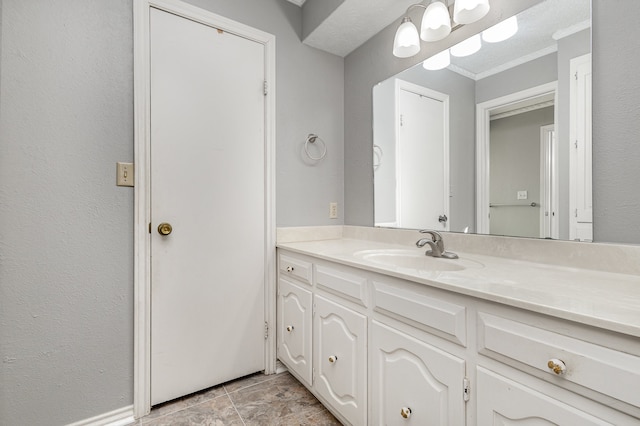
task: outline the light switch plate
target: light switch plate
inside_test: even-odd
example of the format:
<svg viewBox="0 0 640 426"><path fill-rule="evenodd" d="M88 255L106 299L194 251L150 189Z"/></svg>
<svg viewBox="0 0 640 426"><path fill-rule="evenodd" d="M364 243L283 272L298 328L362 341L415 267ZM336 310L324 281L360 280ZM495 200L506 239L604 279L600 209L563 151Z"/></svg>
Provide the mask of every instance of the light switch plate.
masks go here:
<svg viewBox="0 0 640 426"><path fill-rule="evenodd" d="M117 171L116 169L117 177L116 183L118 187L119 186L134 187L134 163L129 163L117 162Z"/></svg>
<svg viewBox="0 0 640 426"><path fill-rule="evenodd" d="M526 200L528 197L528 191L524 190L522 191L517 191L517 199L520 200Z"/></svg>

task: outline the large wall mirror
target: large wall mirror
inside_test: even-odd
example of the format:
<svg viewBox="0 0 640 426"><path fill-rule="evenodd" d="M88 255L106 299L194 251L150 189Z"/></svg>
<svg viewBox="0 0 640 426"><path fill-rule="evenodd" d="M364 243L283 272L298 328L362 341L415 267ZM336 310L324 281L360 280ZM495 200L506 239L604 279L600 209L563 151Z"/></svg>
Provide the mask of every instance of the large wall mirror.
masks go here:
<svg viewBox="0 0 640 426"><path fill-rule="evenodd" d="M373 89L373 116L374 218L376 226L432 229L527 237L590 241L593 237L591 183L591 10L589 0L547 0L522 12L509 22L517 21L517 31L504 41L488 41L478 36L481 46L475 53L459 56L460 52L445 52L377 84Z"/></svg>

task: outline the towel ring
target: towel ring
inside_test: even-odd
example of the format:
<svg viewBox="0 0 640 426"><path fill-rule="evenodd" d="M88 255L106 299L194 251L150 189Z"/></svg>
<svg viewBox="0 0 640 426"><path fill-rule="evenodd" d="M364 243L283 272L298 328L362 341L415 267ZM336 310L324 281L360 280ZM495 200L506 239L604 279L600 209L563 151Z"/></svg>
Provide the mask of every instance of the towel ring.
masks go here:
<svg viewBox="0 0 640 426"><path fill-rule="evenodd" d="M374 144L373 146L373 150L374 160L373 165L374 171L377 170L380 166L382 162L383 152L381 147L379 146Z"/></svg>
<svg viewBox="0 0 640 426"><path fill-rule="evenodd" d="M327 151L327 147L325 142L318 136L314 134L309 134L306 140L304 145L304 149L306 154L311 160L318 161L323 159L326 155ZM315 144L318 140L322 146L322 152L319 157L315 157L310 154L309 149L309 144Z"/></svg>

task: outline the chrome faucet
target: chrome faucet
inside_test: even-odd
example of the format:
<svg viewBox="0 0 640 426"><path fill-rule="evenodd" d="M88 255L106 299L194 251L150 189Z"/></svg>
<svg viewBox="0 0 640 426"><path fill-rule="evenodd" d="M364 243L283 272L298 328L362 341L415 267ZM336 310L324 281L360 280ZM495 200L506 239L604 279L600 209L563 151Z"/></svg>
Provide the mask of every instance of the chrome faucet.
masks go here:
<svg viewBox="0 0 640 426"><path fill-rule="evenodd" d="M434 257L452 259L457 259L458 255L454 253L446 251L444 247L444 242L442 236L439 232L431 230L421 230L418 232L425 234L429 234L432 238L422 238L416 242L416 246L421 248L428 244L431 249L426 251L425 255Z"/></svg>

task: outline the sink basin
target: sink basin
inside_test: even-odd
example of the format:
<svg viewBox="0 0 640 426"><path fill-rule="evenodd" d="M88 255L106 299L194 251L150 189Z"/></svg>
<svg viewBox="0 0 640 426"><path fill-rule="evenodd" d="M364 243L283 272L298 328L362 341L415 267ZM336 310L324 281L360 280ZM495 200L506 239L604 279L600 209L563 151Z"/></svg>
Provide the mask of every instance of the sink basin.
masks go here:
<svg viewBox="0 0 640 426"><path fill-rule="evenodd" d="M404 249L381 249L379 250L365 250L354 253L355 256L363 260L383 265L402 268L429 271L460 271L470 267L475 268L484 266L478 262L466 259L448 259L431 257L425 255L424 251Z"/></svg>

